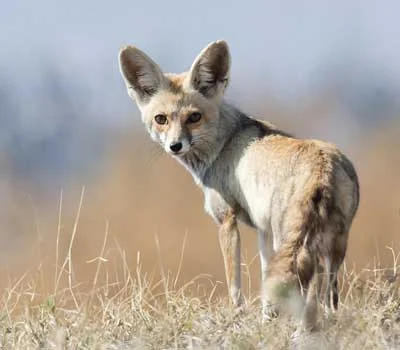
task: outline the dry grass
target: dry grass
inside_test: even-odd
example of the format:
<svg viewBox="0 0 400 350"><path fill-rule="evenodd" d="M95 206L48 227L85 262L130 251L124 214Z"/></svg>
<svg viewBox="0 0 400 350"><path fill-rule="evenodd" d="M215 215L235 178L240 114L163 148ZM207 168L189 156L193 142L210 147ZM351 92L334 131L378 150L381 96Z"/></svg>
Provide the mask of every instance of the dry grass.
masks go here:
<svg viewBox="0 0 400 350"><path fill-rule="evenodd" d="M245 307L239 311L231 309L227 299L215 291L220 287L207 276L200 276L186 283L181 281L180 272L184 263L185 241L182 245L178 269L174 275L164 270L158 241L160 279L143 271L139 252L134 269L128 262L125 251L110 239L107 224L98 256L86 262L95 265L93 276L85 283L76 279L73 259L75 241L78 231L83 196L82 192L74 224L70 233L66 251L60 250L61 220L62 208L60 204L55 260L43 262L17 278L10 280L1 298L0 331L0 344L3 349L63 348L96 349L166 348L231 348L250 349L255 348L278 349L292 348L321 349L384 349L400 347L400 306L398 272L398 256L393 252L393 265L387 269L377 267L357 273L343 268L340 312L330 318L320 315L320 330L292 341L294 322L284 315L269 323L262 323L257 290L248 290ZM246 263L244 271L250 273Z"/></svg>

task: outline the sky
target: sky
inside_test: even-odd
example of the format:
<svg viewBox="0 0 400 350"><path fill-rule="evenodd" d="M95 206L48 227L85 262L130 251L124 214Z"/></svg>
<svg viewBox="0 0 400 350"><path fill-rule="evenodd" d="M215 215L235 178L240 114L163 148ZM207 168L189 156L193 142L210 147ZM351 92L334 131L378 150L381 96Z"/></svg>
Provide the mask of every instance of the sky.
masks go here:
<svg viewBox="0 0 400 350"><path fill-rule="evenodd" d="M216 1L204 0L200 2L176 1L56 1L52 0L22 1L2 2L0 17L0 146L28 170L38 164L52 164L62 172L76 162L77 144L88 138L89 131L101 127L114 128L139 127L137 109L127 97L118 69L117 55L119 48L127 44L135 45L145 51L166 71L179 72L189 68L193 60L204 46L217 39L227 39L232 53L232 77L228 95L237 105L250 108L267 100L292 109L318 97L325 89L333 92L341 104L337 113L360 119L366 127L380 118L396 115L400 91L400 3L394 0L390 1L307 0L301 1ZM82 155L85 160L93 156L95 140Z"/></svg>
<svg viewBox="0 0 400 350"><path fill-rule="evenodd" d="M116 54L119 48L127 43L136 45L147 52L168 71L179 71L188 67L201 48L211 41L222 38L229 42L233 56L234 74L247 81L268 85L270 90L277 95L301 95L300 89L309 88L323 78L323 74L339 65L351 64L365 66L393 79L400 80L400 26L397 16L400 10L400 4L395 1L324 1L319 0L293 1L205 1L189 3L185 1L125 1L105 2L89 0L64 2L51 0L25 1L3 2L0 17L0 43L2 48L1 67L18 79L21 75L34 80L39 65L51 64L67 74L79 78L81 74L96 81L108 80L116 74Z"/></svg>

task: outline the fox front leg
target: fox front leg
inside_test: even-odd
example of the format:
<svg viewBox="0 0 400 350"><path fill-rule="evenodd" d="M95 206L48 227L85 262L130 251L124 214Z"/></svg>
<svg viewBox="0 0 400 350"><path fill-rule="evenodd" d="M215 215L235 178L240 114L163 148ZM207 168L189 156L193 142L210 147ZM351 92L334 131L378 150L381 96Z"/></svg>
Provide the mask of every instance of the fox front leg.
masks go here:
<svg viewBox="0 0 400 350"><path fill-rule="evenodd" d="M226 277L229 293L234 306L239 307L243 302L243 298L241 288L241 269L240 258L241 254L240 241L240 234L238 230L236 219L233 214L225 217L220 226L219 231L219 237L220 245L224 260Z"/></svg>

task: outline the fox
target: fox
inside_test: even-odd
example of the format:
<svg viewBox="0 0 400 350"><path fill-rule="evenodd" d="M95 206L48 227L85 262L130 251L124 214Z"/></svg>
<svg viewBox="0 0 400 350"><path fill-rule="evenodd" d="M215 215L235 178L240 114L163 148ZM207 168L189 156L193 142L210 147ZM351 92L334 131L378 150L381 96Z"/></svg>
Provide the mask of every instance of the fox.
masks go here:
<svg viewBox="0 0 400 350"><path fill-rule="evenodd" d="M261 274L261 295L263 319L270 320L283 311L297 317L301 329L315 329L322 274L325 280L324 301L326 310L336 312L339 303L338 272L345 258L350 228L359 204L359 186L357 174L350 160L332 143L311 139L299 139L279 129L272 123L254 118L225 100L224 95L230 79L231 61L230 50L225 40L212 42L200 52L188 71L179 74L165 73L150 57L134 46L124 46L119 53L119 67L129 95L135 102L141 113L141 119L152 139L190 172L196 184L204 191L204 209L217 223L220 247L222 252L229 295L234 306L240 308L244 301L241 283L241 239L238 226L241 221L257 231Z"/></svg>

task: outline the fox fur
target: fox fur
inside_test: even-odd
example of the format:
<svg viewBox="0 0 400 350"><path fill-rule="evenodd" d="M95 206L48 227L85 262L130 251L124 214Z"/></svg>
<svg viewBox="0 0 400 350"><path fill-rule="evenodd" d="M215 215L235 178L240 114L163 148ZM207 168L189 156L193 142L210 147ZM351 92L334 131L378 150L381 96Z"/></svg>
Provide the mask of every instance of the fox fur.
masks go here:
<svg viewBox="0 0 400 350"><path fill-rule="evenodd" d="M268 319L283 309L300 318L302 327L311 329L315 326L317 305L316 298L319 282L319 271L323 267L326 278L325 302L328 309L338 309L338 293L337 274L346 254L349 230L359 204L359 187L356 172L351 162L332 144L316 140L304 140L296 138L280 130L268 122L257 120L224 101L223 96L229 80L230 66L230 54L226 41L216 41L209 44L197 57L188 72L177 74L164 74L157 64L136 47L128 46L122 48L119 55L120 69L130 95L140 109L143 122L152 138L187 169L204 192L206 210L214 219L219 227L219 239L224 260L228 288L233 303L238 306L242 303L240 259L240 235L238 229L238 221L242 221L257 230L258 234L262 277L262 296L264 317Z"/></svg>

